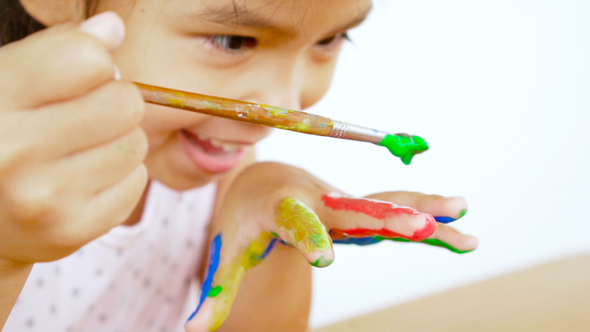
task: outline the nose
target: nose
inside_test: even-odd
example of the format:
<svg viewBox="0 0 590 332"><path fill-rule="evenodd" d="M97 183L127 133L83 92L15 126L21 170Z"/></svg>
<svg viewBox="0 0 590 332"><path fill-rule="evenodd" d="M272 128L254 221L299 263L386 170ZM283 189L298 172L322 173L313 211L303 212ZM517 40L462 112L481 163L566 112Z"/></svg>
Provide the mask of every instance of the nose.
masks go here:
<svg viewBox="0 0 590 332"><path fill-rule="evenodd" d="M242 99L251 102L265 104L295 110L300 110L302 106L302 96L304 92L305 72L301 60L296 57L290 59L280 58L273 63L267 63L263 66L256 66L255 80L250 80L248 90Z"/></svg>

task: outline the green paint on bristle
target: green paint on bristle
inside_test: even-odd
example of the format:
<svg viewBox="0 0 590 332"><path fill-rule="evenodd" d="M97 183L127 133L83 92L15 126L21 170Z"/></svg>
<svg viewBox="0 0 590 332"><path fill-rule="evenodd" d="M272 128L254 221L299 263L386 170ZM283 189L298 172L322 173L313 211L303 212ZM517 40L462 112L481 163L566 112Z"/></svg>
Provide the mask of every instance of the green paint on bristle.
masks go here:
<svg viewBox="0 0 590 332"><path fill-rule="evenodd" d="M409 165L414 155L421 153L428 150L428 145L425 140L418 136L402 135L404 134L394 135L388 134L380 143L381 146L388 148L391 153L396 156L401 158L402 162L407 165Z"/></svg>
<svg viewBox="0 0 590 332"><path fill-rule="evenodd" d="M213 288L209 291L208 297L216 297L222 291L222 287L221 286L217 286Z"/></svg>

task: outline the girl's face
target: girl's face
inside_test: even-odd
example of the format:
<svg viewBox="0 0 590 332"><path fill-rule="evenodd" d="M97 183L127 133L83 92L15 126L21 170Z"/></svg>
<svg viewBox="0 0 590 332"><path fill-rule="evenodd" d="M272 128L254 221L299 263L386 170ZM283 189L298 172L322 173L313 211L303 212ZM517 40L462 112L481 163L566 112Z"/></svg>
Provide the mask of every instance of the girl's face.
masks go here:
<svg viewBox="0 0 590 332"><path fill-rule="evenodd" d="M123 79L171 88L295 109L304 109L316 103L326 92L329 86L338 54L347 37L347 30L359 24L366 16L371 6L371 0L152 0L136 1L104 0L99 2L97 12L112 10L118 12L126 22L127 32L124 43L114 54L115 62L121 71ZM269 133L269 129L265 127L148 104L142 126L148 136L150 147L146 163L151 177L177 189L193 188L214 180L239 164L248 150Z"/></svg>

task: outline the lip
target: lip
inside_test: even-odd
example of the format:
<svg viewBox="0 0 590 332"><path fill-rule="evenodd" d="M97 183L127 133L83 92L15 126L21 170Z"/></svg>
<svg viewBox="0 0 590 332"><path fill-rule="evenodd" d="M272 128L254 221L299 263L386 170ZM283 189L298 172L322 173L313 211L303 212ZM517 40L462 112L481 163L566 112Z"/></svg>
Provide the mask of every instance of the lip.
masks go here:
<svg viewBox="0 0 590 332"><path fill-rule="evenodd" d="M198 168L210 174L215 174L227 172L237 166L243 158L245 154L245 147L239 149L231 152L217 152L213 153L207 152L196 136L190 132L181 130L179 136L182 142L183 149L187 156L193 163Z"/></svg>

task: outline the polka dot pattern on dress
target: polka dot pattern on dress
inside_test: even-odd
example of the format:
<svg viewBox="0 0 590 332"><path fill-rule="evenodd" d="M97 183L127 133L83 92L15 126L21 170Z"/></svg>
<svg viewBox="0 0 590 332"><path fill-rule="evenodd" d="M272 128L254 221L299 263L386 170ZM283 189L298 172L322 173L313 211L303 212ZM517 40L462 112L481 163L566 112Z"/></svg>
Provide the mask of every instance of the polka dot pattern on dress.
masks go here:
<svg viewBox="0 0 590 332"><path fill-rule="evenodd" d="M195 273L203 258L203 248L215 195L215 186L209 186L181 193L166 188L154 180L150 185L143 219L132 227L118 226L104 236L88 244L72 255L55 262L36 264L2 332L37 332L58 331L81 332L107 331L120 332L181 332L198 296L191 297L192 304L186 305Z"/></svg>

